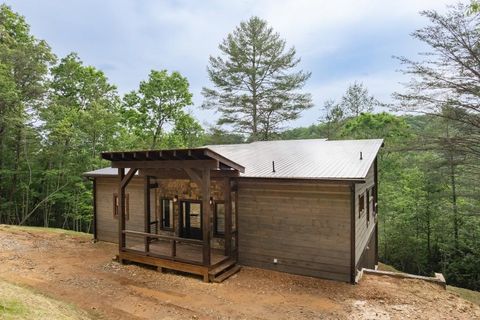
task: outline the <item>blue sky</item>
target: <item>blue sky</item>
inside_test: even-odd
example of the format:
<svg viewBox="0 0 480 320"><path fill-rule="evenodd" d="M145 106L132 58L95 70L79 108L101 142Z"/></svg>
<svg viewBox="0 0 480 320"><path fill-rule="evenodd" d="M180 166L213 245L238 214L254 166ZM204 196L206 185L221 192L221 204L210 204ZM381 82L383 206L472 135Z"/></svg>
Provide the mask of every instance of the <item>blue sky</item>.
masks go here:
<svg viewBox="0 0 480 320"><path fill-rule="evenodd" d="M201 90L202 86L211 86L206 73L209 55L219 55L218 43L242 21L256 14L267 21L287 41L288 46L294 46L302 60L299 67L313 73L304 90L312 94L315 106L303 113L300 119L286 126L291 127L309 125L316 122L321 115L323 102L328 99L339 99L349 84L358 81L363 82L378 99L387 102L391 102L391 93L402 88L400 82L407 80L398 72L399 66L393 55L413 57L424 49L421 44L410 37L410 33L428 22L417 13L426 9L445 10L445 6L456 2L444 0L316 0L243 0L233 1L211 0L196 1L72 0L13 0L4 2L26 17L34 35L48 42L59 58L74 50L85 63L102 69L121 94L137 88L140 81L145 79L151 69L177 70L189 79L195 105L188 108L203 125L213 124L217 114L199 108L202 101Z"/></svg>

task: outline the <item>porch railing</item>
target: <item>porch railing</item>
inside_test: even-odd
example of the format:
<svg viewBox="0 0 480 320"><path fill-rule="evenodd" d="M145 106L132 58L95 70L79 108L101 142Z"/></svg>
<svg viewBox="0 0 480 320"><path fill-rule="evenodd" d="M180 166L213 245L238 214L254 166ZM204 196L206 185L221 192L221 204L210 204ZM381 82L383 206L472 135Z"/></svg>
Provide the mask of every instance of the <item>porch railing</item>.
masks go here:
<svg viewBox="0 0 480 320"><path fill-rule="evenodd" d="M186 263L198 265L206 265L204 261L200 262L200 261L188 259L177 257L176 250L177 243L184 243L188 244L197 245L203 247L203 240L181 238L181 237L148 233L136 231L128 230L122 230L123 234L133 236L140 237L144 239L145 247L144 251L124 247L120 250L127 252L130 252L142 255ZM170 250L170 255L163 255L150 252L150 239L156 239L170 241L171 245Z"/></svg>

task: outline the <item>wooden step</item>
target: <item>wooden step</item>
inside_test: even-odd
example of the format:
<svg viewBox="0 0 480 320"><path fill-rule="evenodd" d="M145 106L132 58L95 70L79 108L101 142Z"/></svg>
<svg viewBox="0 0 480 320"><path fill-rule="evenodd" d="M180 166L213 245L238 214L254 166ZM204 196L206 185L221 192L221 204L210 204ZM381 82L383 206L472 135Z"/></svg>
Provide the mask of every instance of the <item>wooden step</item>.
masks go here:
<svg viewBox="0 0 480 320"><path fill-rule="evenodd" d="M218 266L210 270L209 271L209 275L214 276L215 276L221 273L229 268L235 264L235 261L231 259L225 261Z"/></svg>
<svg viewBox="0 0 480 320"><path fill-rule="evenodd" d="M238 265L234 265L233 267L229 269L217 276L212 279L212 281L216 283L220 283L222 282L239 271L240 271L241 267Z"/></svg>

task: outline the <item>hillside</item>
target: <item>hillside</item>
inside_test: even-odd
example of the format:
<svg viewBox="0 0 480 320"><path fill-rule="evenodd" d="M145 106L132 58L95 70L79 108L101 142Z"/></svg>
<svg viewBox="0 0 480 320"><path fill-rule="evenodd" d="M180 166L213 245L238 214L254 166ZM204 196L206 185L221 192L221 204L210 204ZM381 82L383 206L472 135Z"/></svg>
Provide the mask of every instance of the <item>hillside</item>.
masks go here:
<svg viewBox="0 0 480 320"><path fill-rule="evenodd" d="M61 310L70 314L71 319L93 318L112 319L253 319L315 319L322 318L353 319L403 319L407 317L418 319L471 319L480 317L480 307L459 297L455 292L442 290L439 286L415 280L406 280L375 276L365 276L359 285L353 286L349 284L291 275L251 268L243 268L239 274L221 284L207 284L194 277L180 276L170 273L160 273L150 269L133 265L123 266L111 261L116 251L116 245L104 243L92 243L88 235L40 228L22 228L0 225L0 318L15 319L32 319L19 313L8 318L8 311L13 308L5 303L5 290L21 290L24 297L30 291L33 297L45 299L59 306L69 306ZM43 305L48 302L36 302L23 297L21 301L32 301L31 306ZM72 305L84 310L79 312ZM23 304L21 310L28 313Z"/></svg>

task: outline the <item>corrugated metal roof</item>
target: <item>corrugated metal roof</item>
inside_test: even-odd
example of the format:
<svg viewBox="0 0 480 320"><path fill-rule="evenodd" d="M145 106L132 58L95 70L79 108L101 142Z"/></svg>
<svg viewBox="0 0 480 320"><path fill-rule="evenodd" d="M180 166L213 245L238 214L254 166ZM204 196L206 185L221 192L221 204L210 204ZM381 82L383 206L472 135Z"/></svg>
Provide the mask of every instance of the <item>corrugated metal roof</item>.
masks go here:
<svg viewBox="0 0 480 320"><path fill-rule="evenodd" d="M307 139L303 140L292 140L260 141L246 144L214 145L204 146L245 167L245 172L240 174L241 177L270 178L319 179L344 180L360 180L365 178L377 154L383 143L383 139L345 140ZM105 168L85 173L86 176L97 176L116 175L118 170L110 168ZM275 171L273 173L272 160L275 164ZM362 152L362 159L359 158Z"/></svg>
<svg viewBox="0 0 480 320"><path fill-rule="evenodd" d="M383 139L352 140L304 139L306 140L259 141L247 144L223 145L211 145L207 147L244 166L246 171L239 176L246 177L279 178L324 179L364 179L378 152L383 143ZM272 160L275 164L275 173L272 169ZM362 160L360 160L360 152L362 152Z"/></svg>

